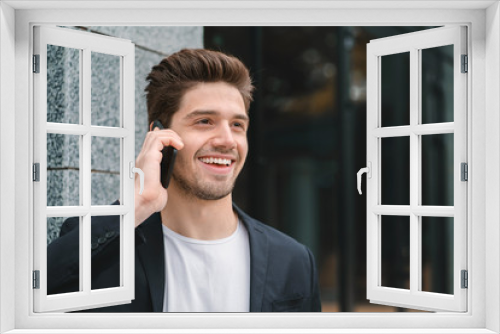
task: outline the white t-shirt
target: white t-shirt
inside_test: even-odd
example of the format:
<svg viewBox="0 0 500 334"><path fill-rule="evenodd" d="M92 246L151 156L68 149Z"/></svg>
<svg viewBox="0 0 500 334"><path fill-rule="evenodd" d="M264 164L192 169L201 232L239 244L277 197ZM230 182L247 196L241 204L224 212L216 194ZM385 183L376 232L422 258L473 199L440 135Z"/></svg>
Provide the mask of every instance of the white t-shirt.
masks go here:
<svg viewBox="0 0 500 334"><path fill-rule="evenodd" d="M171 230L163 225L165 259L165 288L163 312L248 312L250 300L250 256L248 232L243 224L239 222L236 230L231 236L217 240L201 240L185 237Z"/></svg>

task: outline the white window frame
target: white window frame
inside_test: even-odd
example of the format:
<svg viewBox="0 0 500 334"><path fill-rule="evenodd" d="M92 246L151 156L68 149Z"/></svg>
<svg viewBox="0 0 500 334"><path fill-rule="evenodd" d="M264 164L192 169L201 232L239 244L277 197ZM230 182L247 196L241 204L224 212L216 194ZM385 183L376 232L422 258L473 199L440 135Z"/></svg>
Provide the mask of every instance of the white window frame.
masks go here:
<svg viewBox="0 0 500 334"><path fill-rule="evenodd" d="M461 270L467 270L467 251L464 246L467 242L467 182L461 181L461 163L467 163L467 137L466 126L467 104L467 73L461 73L461 56L467 54L466 26L454 25L372 40L367 46L367 160L371 175L367 180L367 297L372 303L434 311L454 311L463 312L467 310L467 290L461 287ZM453 122L426 124L422 124L422 50L447 45L453 45L453 109L454 118ZM434 217L453 217L453 285L451 294L433 293L422 290L422 220L423 216ZM423 135L453 133L453 164L454 206L436 206L422 205L422 152L421 139ZM381 98L382 84L381 77L383 69L381 60L383 56L398 54L409 52L409 88L410 104L408 125L382 127L381 121L383 112ZM409 289L405 289L382 286L382 231L383 217L389 215L408 217L409 227L409 278L410 284ZM409 205L388 205L381 202L382 194L382 140L389 137L409 138Z"/></svg>
<svg viewBox="0 0 500 334"><path fill-rule="evenodd" d="M70 311L127 303L134 299L134 264L135 252L134 238L135 232L134 179L129 171L135 165L135 103L134 98L135 75L135 46L128 40L52 26L34 26L34 53L39 56L39 73L33 74L34 94L33 102L34 114L33 121L36 126L34 133L34 162L40 164L39 182L33 183L34 201L34 270L39 271L39 288L34 290L34 312ZM47 295L47 217L70 217L79 215L79 291L70 293ZM47 44L78 50L79 54L80 83L79 88L80 96L78 109L80 115L78 124L55 123L47 122L47 91L50 84L47 80ZM80 157L79 162L79 174L80 194L79 205L71 206L47 206L47 135L49 134L78 135ZM120 215L119 251L120 273L120 285L116 287L96 290L91 290L91 220L93 216L105 216ZM91 57L92 51L118 57L120 80L115 84L119 87L120 101L118 113L120 124L113 127L95 126L91 119L91 74ZM120 205L91 205L91 144L93 136L117 138L120 142L118 155L120 167Z"/></svg>
<svg viewBox="0 0 500 334"><path fill-rule="evenodd" d="M86 328L95 333L124 329L129 333L145 333L145 329L137 329L138 324L166 333L182 332L178 328L192 329L183 333L221 332L234 333L239 328L250 328L257 333L281 332L283 328L302 328L294 332L339 333L349 329L349 333L453 333L500 333L500 230L498 222L500 218L500 174L497 169L500 164L500 115L500 13L498 1L289 1L182 2L172 1L157 2L141 1L120 2L108 1L4 1L0 4L0 187L0 333L42 333L44 328L67 333L73 328ZM461 24L469 27L470 55L468 132L470 136L467 150L470 154L468 203L469 237L468 252L469 284L468 295L469 307L466 313L409 314L405 313L383 314L352 313L324 314L122 314L116 315L74 314L33 314L31 287L32 201L31 165L33 120L30 103L26 96L31 96L30 58L33 24L57 24L70 25L383 25L426 25Z"/></svg>

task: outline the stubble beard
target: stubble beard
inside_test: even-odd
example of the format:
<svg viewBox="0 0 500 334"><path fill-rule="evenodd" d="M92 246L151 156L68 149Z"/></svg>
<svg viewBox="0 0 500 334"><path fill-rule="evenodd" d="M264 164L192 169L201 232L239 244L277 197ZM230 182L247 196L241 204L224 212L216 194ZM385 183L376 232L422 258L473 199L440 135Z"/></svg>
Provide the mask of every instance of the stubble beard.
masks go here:
<svg viewBox="0 0 500 334"><path fill-rule="evenodd" d="M199 182L196 177L194 179L190 179L186 177L182 173L178 173L174 170L172 178L177 184L187 197L190 197L202 200L219 200L227 196L232 193L235 184L236 178L235 178L228 184L221 180L221 184L219 185L214 182Z"/></svg>

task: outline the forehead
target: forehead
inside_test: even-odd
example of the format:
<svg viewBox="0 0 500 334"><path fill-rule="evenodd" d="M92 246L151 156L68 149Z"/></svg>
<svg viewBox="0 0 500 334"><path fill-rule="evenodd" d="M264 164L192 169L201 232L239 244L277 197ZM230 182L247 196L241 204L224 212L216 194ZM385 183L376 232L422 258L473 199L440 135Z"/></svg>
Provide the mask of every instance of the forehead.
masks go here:
<svg viewBox="0 0 500 334"><path fill-rule="evenodd" d="M207 110L214 111L225 114L242 114L246 115L246 112L243 98L240 93L235 87L223 82L219 82L215 83L200 83L188 90L182 98L179 109L176 115L180 116L184 116L189 113L196 110Z"/></svg>

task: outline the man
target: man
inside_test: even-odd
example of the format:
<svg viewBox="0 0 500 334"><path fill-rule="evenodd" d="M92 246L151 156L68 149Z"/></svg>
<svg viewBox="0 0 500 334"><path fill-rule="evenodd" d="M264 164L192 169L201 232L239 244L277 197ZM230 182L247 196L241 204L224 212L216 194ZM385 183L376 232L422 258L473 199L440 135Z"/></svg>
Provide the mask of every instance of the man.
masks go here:
<svg viewBox="0 0 500 334"><path fill-rule="evenodd" d="M139 184L137 179L135 196L136 228L135 300L128 304L91 310L111 312L180 312L321 311L315 263L311 252L304 246L280 232L251 218L232 203L232 190L248 153L247 132L249 124L248 112L253 88L247 68L236 58L215 51L200 50L183 50L168 57L152 69L148 77L147 96L150 128L136 162L136 167L141 168L145 175L143 194L139 195ZM116 217L95 217L92 222L92 239L98 241L92 248L92 289L119 286L119 266L117 262L119 225ZM73 292L78 285L78 265L73 264L73 270L61 269L70 253L68 246L78 237L76 220L68 220L61 230L61 237L49 246L49 293ZM159 176L162 150L166 146L172 146L179 150L168 190L162 187ZM157 119L167 128L162 130L152 125Z"/></svg>

